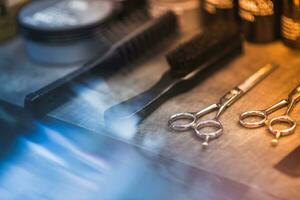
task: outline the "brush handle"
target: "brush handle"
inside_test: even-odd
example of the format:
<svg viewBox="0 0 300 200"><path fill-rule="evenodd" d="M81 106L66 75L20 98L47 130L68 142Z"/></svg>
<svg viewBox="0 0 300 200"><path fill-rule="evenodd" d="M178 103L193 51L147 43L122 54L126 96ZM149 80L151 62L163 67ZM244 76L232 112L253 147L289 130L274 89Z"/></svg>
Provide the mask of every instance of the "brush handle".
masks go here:
<svg viewBox="0 0 300 200"><path fill-rule="evenodd" d="M151 113L159 106L169 98L180 93L182 93L197 85L197 82L204 79L209 76L208 72L212 73L211 72L224 65L242 52L242 44L239 38L229 46L223 49L220 53L206 61L206 63L201 65L195 70L184 76L179 77L174 75L171 71L166 72L158 82L152 87L148 90L130 99L112 107L105 111L104 118L106 126L117 126L121 124L114 122L121 122L138 123L141 121ZM176 90L173 89L176 87Z"/></svg>
<svg viewBox="0 0 300 200"><path fill-rule="evenodd" d="M123 102L112 107L105 111L104 116L105 121L106 125L112 122L120 121L125 120L129 120L133 117L140 118L137 120L143 119L157 108L160 104L164 102L164 96L173 89L175 85L180 82L179 79L175 78L167 71L156 84L146 91Z"/></svg>

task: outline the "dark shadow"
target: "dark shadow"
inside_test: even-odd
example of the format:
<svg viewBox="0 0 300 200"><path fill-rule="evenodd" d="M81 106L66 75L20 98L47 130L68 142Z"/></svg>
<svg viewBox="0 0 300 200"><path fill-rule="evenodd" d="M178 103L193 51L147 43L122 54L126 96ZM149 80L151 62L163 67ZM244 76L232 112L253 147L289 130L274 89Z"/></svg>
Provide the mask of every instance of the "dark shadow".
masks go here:
<svg viewBox="0 0 300 200"><path fill-rule="evenodd" d="M300 176L300 146L299 146L295 149L281 160L281 161L274 166L276 169L285 174L291 177L295 178L299 178Z"/></svg>

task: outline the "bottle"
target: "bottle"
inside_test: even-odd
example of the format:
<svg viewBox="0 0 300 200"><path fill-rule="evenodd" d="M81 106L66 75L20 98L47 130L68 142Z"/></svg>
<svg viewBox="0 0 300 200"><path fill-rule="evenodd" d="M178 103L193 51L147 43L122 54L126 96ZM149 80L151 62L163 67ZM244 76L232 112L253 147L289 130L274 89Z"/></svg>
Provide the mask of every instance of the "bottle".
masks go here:
<svg viewBox="0 0 300 200"><path fill-rule="evenodd" d="M2 0L0 0L0 17L4 16L6 13L6 6L4 1Z"/></svg>
<svg viewBox="0 0 300 200"><path fill-rule="evenodd" d="M238 17L238 0L201 0L200 3L202 16L204 24L209 24L217 20L233 21L237 21Z"/></svg>
<svg viewBox="0 0 300 200"><path fill-rule="evenodd" d="M281 19L281 33L282 39L284 44L291 48L300 49L300 0L283 0L283 9Z"/></svg>
<svg viewBox="0 0 300 200"><path fill-rule="evenodd" d="M280 34L280 14L281 0L239 0L239 13L241 20L241 24L242 30L246 39L251 42L262 43L270 42L275 40L279 38Z"/></svg>
<svg viewBox="0 0 300 200"><path fill-rule="evenodd" d="M0 42L6 41L7 40L11 38L17 34L17 30L16 17L19 10L19 9L27 3L30 1L28 0L20 0L16 1L8 0L0 0Z"/></svg>

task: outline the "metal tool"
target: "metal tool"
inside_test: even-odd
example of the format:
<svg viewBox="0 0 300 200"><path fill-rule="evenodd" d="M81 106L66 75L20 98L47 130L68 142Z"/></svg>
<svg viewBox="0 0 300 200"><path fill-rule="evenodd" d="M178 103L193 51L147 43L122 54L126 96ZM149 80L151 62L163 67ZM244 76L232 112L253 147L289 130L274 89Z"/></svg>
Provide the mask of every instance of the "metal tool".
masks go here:
<svg viewBox="0 0 300 200"><path fill-rule="evenodd" d="M267 125L269 132L275 136L271 143L274 146L276 146L280 137L290 135L294 133L296 126L296 121L289 117L289 115L293 109L296 103L298 103L300 99L300 83L296 88L291 91L287 99L282 100L268 108L264 110L249 111L245 112L240 115L240 124L247 128L258 128ZM271 119L268 124L268 116L275 111L284 107L288 107L284 115L275 117ZM275 125L288 125L288 128L276 128ZM252 121L249 121L251 117ZM258 118L260 120L254 120Z"/></svg>
<svg viewBox="0 0 300 200"><path fill-rule="evenodd" d="M243 50L243 43L238 26L233 23L229 23L219 22L212 25L195 34L189 39L184 42L179 44L176 48L167 53L166 58L169 65L170 69L163 74L159 81L147 90L129 99L111 107L105 111L104 116L106 126L115 126L116 123L123 122L126 120L132 121L132 117L137 124L142 121L162 104L167 100L177 95L187 91L194 87L211 74L218 69L225 66L229 62L241 54Z"/></svg>
<svg viewBox="0 0 300 200"><path fill-rule="evenodd" d="M169 122L170 128L177 131L184 131L192 129L200 139L204 140L203 144L202 142L203 147L207 147L210 140L215 139L222 135L223 131L223 127L219 120L220 115L230 106L249 90L265 78L275 69L276 65L272 64L267 64L260 69L241 84L233 89L223 96L217 104L213 104L202 110L198 112L184 113L179 113L174 115L170 117ZM217 111L216 115L215 115L214 119L199 121L200 118L209 113L214 112L212 111ZM208 127L217 129L216 130L204 131L203 132L203 128L208 128Z"/></svg>

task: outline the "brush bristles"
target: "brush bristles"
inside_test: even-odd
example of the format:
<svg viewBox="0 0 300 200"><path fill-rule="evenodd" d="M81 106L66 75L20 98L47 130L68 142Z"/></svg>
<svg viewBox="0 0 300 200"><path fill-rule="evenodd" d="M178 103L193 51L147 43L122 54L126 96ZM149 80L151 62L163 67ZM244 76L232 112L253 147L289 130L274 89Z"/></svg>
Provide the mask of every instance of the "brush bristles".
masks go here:
<svg viewBox="0 0 300 200"><path fill-rule="evenodd" d="M208 28L202 32L197 34L187 41L180 45L174 50L169 53L166 57L171 69L174 74L183 75L188 73L205 63L208 60L225 49L226 46L229 45L240 38L239 31L235 24L227 24L216 24Z"/></svg>
<svg viewBox="0 0 300 200"><path fill-rule="evenodd" d="M140 57L149 51L153 47L176 30L177 26L177 19L175 13L171 12L167 12L160 17L150 22L145 26L141 29L136 30L135 32L126 37L121 46L117 47L117 51L123 64L128 64Z"/></svg>

